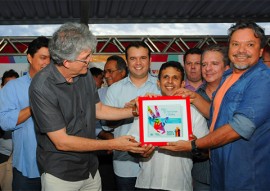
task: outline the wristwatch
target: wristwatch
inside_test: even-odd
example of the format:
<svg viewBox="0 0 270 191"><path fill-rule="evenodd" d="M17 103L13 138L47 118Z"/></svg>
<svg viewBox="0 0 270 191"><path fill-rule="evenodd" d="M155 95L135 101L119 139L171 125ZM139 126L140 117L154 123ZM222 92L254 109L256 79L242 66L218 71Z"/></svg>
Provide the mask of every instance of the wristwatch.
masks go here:
<svg viewBox="0 0 270 191"><path fill-rule="evenodd" d="M191 141L191 149L192 147L191 151L192 155L197 157L201 155L201 153L199 149L197 147L196 143L196 139L195 139Z"/></svg>

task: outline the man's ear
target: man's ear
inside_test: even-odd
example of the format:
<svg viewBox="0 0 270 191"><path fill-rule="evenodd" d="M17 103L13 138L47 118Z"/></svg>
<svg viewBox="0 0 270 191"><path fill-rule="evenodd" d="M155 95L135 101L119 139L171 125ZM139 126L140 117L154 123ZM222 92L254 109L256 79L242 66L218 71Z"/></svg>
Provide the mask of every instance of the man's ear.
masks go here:
<svg viewBox="0 0 270 191"><path fill-rule="evenodd" d="M70 61L66 60L63 61L63 66L67 68L70 68Z"/></svg>
<svg viewBox="0 0 270 191"><path fill-rule="evenodd" d="M264 49L262 49L264 48L260 49L260 57L262 57Z"/></svg>
<svg viewBox="0 0 270 191"><path fill-rule="evenodd" d="M121 76L123 79L126 75L126 71L124 69L120 71Z"/></svg>
<svg viewBox="0 0 270 191"><path fill-rule="evenodd" d="M33 59L31 55L29 54L27 54L27 59L30 65L32 65L32 59Z"/></svg>
<svg viewBox="0 0 270 191"><path fill-rule="evenodd" d="M185 86L185 81L182 81L181 86L181 88L184 88Z"/></svg>

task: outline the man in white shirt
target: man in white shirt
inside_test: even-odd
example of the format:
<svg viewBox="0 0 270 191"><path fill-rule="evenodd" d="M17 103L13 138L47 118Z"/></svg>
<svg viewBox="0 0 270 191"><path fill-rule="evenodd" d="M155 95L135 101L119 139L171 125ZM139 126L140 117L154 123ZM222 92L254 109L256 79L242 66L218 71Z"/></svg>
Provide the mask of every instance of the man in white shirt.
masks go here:
<svg viewBox="0 0 270 191"><path fill-rule="evenodd" d="M176 152L159 149L158 146L150 158L140 158L140 165L141 167L137 179L136 184L136 188L144 189L173 190L183 190L187 191L188 190L192 191L192 181L191 170L193 165L192 158L192 154L189 152ZM160 69L158 77L158 85L160 88L161 94L165 96L169 96L173 95L174 91L179 88L184 86L184 70L180 63L174 61L170 61L163 64ZM206 121L204 117L196 110L194 106L191 106L191 113L193 134L198 137L201 137L208 134L208 130ZM138 142L139 140L139 121L137 117L134 122L128 134L133 135Z"/></svg>

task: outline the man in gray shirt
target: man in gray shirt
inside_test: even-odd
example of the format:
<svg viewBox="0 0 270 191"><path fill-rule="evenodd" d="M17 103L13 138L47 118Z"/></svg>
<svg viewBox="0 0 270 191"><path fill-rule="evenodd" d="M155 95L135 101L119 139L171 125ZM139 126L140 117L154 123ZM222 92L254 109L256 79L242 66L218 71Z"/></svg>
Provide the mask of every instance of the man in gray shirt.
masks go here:
<svg viewBox="0 0 270 191"><path fill-rule="evenodd" d="M131 140L135 138L131 136L123 136L116 139L106 140L96 140L95 135L95 119L116 120L132 117L134 112L134 108L115 108L103 105L100 101L94 80L88 69L88 65L92 58L92 54L96 46L96 39L89 30L87 26L83 24L73 23L68 23L61 26L53 35L49 45L49 49L53 63L36 75L32 82L29 90L31 107L34 115L37 140L38 145L37 150L37 158L41 176L42 186L42 190L101 190L101 183L100 176L97 169L98 165L97 157L93 151L100 150L118 150L129 151L137 153L144 153L146 148L139 147L140 143L133 143Z"/></svg>

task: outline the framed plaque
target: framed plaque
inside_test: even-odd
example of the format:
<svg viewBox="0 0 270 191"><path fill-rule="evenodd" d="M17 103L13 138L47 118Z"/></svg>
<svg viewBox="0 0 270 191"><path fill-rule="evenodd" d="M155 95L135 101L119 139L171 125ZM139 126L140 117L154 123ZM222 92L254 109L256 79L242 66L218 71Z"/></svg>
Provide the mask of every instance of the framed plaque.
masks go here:
<svg viewBox="0 0 270 191"><path fill-rule="evenodd" d="M139 97L139 109L140 117L139 115L140 123L140 142L143 144L151 144L157 146L161 146L166 145L167 142L171 142L181 140L190 140L190 134L192 134L192 129L190 107L190 98L183 98L180 96L160 96L158 97Z"/></svg>

